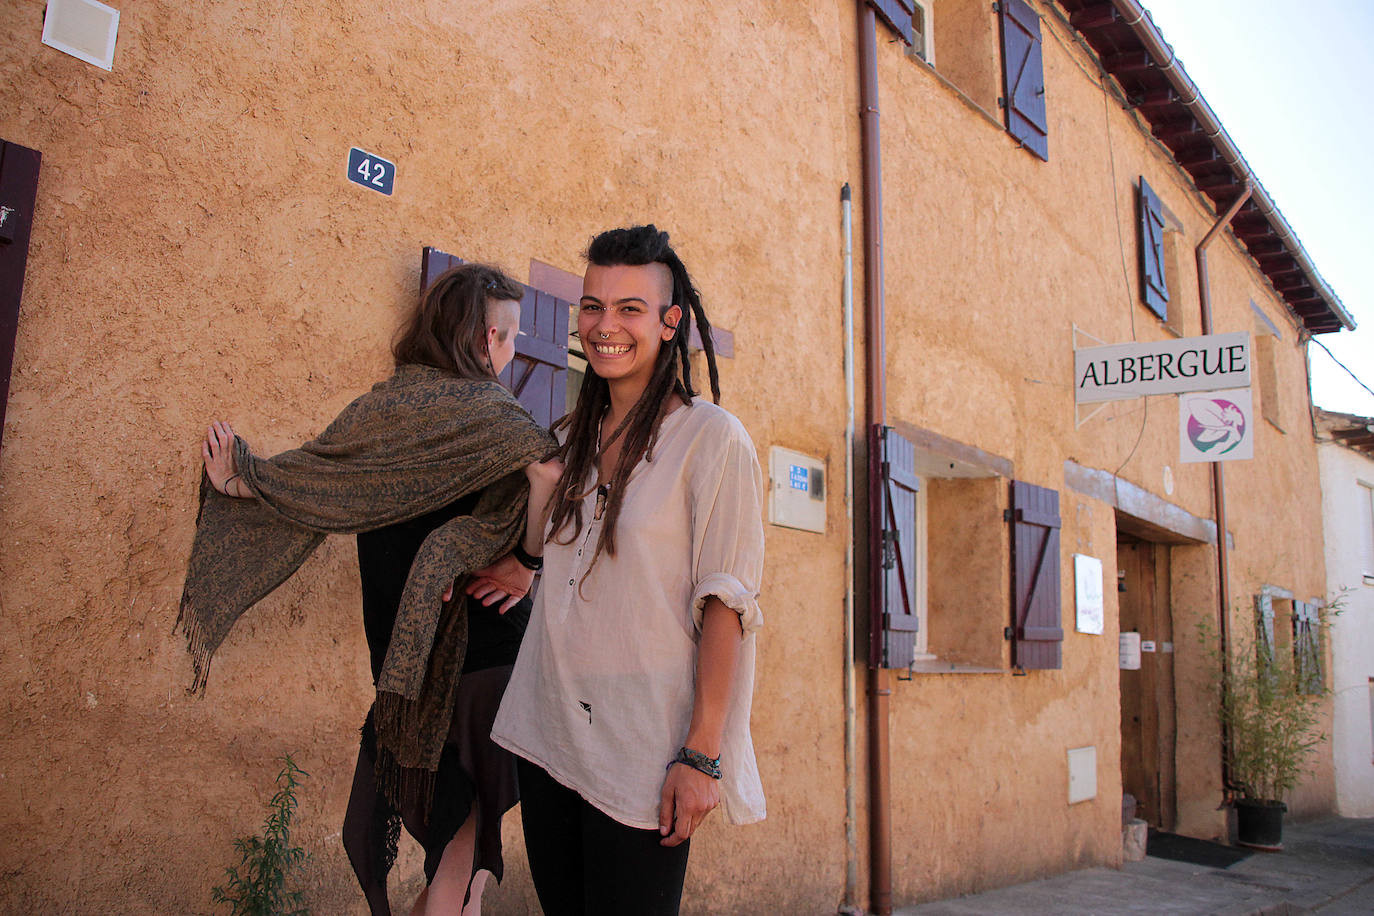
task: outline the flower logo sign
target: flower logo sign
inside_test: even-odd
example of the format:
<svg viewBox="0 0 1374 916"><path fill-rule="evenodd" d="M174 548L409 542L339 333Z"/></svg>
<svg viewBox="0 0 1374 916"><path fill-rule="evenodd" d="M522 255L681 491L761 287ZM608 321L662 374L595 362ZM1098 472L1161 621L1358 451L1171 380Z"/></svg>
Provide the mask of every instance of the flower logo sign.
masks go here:
<svg viewBox="0 0 1374 916"><path fill-rule="evenodd" d="M1180 396L1180 440L1181 460L1185 462L1206 462L1253 458L1252 405L1251 391L1247 388L1185 395Z"/></svg>
<svg viewBox="0 0 1374 916"><path fill-rule="evenodd" d="M1187 434L1194 448L1204 452L1215 449L1216 455L1222 455L1236 448L1243 439L1245 428L1245 419L1238 407L1228 400L1217 398L1191 398Z"/></svg>

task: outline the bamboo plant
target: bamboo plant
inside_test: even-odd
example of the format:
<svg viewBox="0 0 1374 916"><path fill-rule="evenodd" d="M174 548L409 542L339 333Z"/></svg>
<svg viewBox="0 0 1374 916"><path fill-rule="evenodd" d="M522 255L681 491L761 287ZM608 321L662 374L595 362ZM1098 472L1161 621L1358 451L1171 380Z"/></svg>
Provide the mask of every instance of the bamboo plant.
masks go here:
<svg viewBox="0 0 1374 916"><path fill-rule="evenodd" d="M1219 695L1219 715L1226 739L1225 753L1232 785L1243 799L1280 805L1305 774L1312 752L1326 739L1321 730L1321 699L1329 692L1319 675L1314 679L1308 650L1299 654L1278 650L1257 625L1254 635L1233 637L1223 662L1222 649L1214 627L1209 622L1200 626L1202 645L1209 646L1210 675Z"/></svg>

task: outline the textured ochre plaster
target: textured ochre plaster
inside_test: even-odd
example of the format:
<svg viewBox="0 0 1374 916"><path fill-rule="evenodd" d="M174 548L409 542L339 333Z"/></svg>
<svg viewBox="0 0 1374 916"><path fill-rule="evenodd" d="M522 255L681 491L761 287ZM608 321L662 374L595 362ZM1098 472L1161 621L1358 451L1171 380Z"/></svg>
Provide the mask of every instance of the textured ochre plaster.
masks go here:
<svg viewBox="0 0 1374 916"><path fill-rule="evenodd" d="M587 237L608 226L651 219L672 232L717 324L734 332L735 358L722 361L723 403L740 416L762 456L776 443L825 460L830 483L824 534L770 527L753 728L770 816L745 829L710 820L694 844L685 911L693 913L833 913L845 883L842 649L845 546L841 185L855 188L856 299L863 303L856 4L725 2L620 5L513 0L477 7L438 2L180 4L154 0L123 1L114 71L101 71L40 44L44 2L20 0L0 19L0 136L44 153L0 465L0 863L10 912L205 912L237 836L258 829L278 756L289 751L311 775L302 787L298 841L313 853L305 888L315 912L363 913L338 834L369 688L352 543L335 538L236 628L216 659L206 696L190 699L184 643L170 632L193 528L199 437L208 420L225 418L264 454L305 440L389 368L387 340L417 292L421 246L502 264L523 280L530 257L576 272ZM891 701L894 899L917 901L1120 858L1116 606L1109 588L1103 636L1074 633L1071 552L1095 554L1114 579L1114 510L1064 486L1064 460L1115 474L1201 518L1212 515L1206 467L1177 463L1175 399L1118 402L1076 429L1072 398L1072 324L1110 342L1170 335L1136 300L1133 182L1143 173L1183 226L1179 293L1186 333L1197 333L1192 247L1215 218L1179 171L1095 83L1093 64L1047 20L1045 54L1051 161L1036 160L897 45L880 40L889 417L1011 460L1016 478L1061 491L1064 642L1061 671L920 676L897 684ZM1261 427L1254 461L1227 467L1237 618L1263 582L1315 596L1323 589L1315 452L1305 414L1305 363L1279 301L1229 236L1212 247L1212 285L1217 331L1250 329L1252 298L1283 328L1278 380L1290 403L1285 431ZM1215 732L1201 719L1179 723L1179 805L1204 834L1220 794ZM1176 618L1215 612L1208 548L1173 564ZM507 820L507 882L488 891L489 913L524 913L534 906L516 817ZM351 145L396 162L395 193L387 198L344 179ZM1097 747L1097 798L1068 805L1066 749ZM398 906L419 888L419 859L406 843L393 883ZM1303 789L1302 810L1319 810L1332 795L1328 761ZM858 837L867 836L866 760L860 755ZM998 81L961 77L981 99ZM1000 642L976 657L1006 659Z"/></svg>

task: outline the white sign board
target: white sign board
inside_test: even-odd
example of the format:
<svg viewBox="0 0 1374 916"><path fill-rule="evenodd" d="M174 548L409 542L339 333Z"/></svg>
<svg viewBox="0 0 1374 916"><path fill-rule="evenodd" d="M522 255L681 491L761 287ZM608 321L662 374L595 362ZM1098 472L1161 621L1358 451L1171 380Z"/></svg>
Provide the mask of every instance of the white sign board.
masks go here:
<svg viewBox="0 0 1374 916"><path fill-rule="evenodd" d="M1253 407L1251 389L1242 389L1185 395L1179 398L1180 412L1179 424L1180 460L1184 462L1209 462L1252 459L1254 454Z"/></svg>
<svg viewBox="0 0 1374 916"><path fill-rule="evenodd" d="M1076 608L1077 619L1076 628L1078 632L1101 635L1103 631L1104 611L1102 561L1092 556L1074 554L1074 561Z"/></svg>
<svg viewBox="0 0 1374 916"><path fill-rule="evenodd" d="M1087 403L1156 395L1250 386L1250 343L1248 331L1142 343L1137 342L1075 350L1075 403Z"/></svg>
<svg viewBox="0 0 1374 916"><path fill-rule="evenodd" d="M1139 632L1126 631L1119 633L1119 669L1124 670L1141 670L1141 638Z"/></svg>

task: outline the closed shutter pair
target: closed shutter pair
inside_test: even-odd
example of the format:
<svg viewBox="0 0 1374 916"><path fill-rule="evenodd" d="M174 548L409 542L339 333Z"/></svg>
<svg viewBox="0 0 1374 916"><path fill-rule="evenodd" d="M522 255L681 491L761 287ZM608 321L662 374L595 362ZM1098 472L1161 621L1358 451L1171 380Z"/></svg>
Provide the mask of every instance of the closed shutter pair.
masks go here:
<svg viewBox="0 0 1374 916"><path fill-rule="evenodd" d="M546 428L566 413L567 397L568 338L570 303L526 285L521 302L520 333L516 340L516 353L511 363L500 375L501 381L509 387L538 423ZM421 287L423 291L441 272L464 263L463 259L427 246L422 250Z"/></svg>

